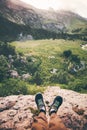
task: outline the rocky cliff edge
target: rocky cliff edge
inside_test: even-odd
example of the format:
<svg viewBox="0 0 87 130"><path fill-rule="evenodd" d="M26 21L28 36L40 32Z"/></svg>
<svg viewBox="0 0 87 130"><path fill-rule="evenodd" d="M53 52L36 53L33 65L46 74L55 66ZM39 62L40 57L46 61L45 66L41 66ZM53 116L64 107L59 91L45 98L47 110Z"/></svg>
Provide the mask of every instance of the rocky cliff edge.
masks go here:
<svg viewBox="0 0 87 130"><path fill-rule="evenodd" d="M56 95L59 95L63 97L63 103L59 109L57 115L61 118L63 122L69 130L87 130L87 94L82 94L69 90L61 89L58 87L48 87L46 91L43 93L44 99L46 105L47 111L47 116L49 120L49 118L48 111L51 104ZM0 130L30 130L31 128L31 124L32 120L37 108L36 107L35 100L34 102L35 95L25 95L27 96L21 95L17 95L19 96L12 96L4 97L0 97Z"/></svg>

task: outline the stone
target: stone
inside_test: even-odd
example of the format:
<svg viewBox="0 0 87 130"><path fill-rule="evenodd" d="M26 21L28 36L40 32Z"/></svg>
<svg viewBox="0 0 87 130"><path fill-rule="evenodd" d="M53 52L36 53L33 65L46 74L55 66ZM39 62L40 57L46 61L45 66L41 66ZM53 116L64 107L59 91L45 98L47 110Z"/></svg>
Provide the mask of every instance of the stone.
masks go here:
<svg viewBox="0 0 87 130"><path fill-rule="evenodd" d="M15 101L9 101L8 103L7 101L6 108L7 109L8 109L14 106L16 103Z"/></svg>
<svg viewBox="0 0 87 130"><path fill-rule="evenodd" d="M14 78L18 78L19 75L17 71L13 70L9 70L11 71L9 72L11 77Z"/></svg>
<svg viewBox="0 0 87 130"><path fill-rule="evenodd" d="M14 126L14 122L11 120L9 120L9 121L5 123L0 125L0 130L2 129L3 130L11 130L9 129L13 130L15 127Z"/></svg>
<svg viewBox="0 0 87 130"><path fill-rule="evenodd" d="M8 112L8 116L13 117L17 114L17 111L15 110L11 110Z"/></svg>
<svg viewBox="0 0 87 130"><path fill-rule="evenodd" d="M87 109L84 113L84 116L86 120L87 118Z"/></svg>
<svg viewBox="0 0 87 130"><path fill-rule="evenodd" d="M85 110L83 109L85 108L78 108L78 106L74 106L76 107L72 107L73 111L77 113L79 115L83 115Z"/></svg>
<svg viewBox="0 0 87 130"><path fill-rule="evenodd" d="M49 120L49 116L48 114L49 108L52 103L55 96L59 95L63 97L63 103L60 107L57 113L59 117L60 117L62 121L68 129L69 130L87 130L87 94L82 94L75 92L71 90L69 90L61 89L60 87L50 86L45 91L43 94L44 99L46 107L47 113L47 117ZM37 114L37 108L35 102L35 95L19 95L17 96L13 95L15 96L0 97L0 130L8 130L6 129L13 130L30 130L33 118L33 115Z"/></svg>

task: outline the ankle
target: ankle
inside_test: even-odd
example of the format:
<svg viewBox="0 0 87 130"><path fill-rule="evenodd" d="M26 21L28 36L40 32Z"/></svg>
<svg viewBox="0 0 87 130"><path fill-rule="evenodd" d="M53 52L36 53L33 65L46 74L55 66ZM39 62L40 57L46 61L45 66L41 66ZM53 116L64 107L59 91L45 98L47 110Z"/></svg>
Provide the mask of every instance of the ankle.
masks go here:
<svg viewBox="0 0 87 130"><path fill-rule="evenodd" d="M50 114L50 117L56 117L54 116L58 114L54 112L53 112Z"/></svg>
<svg viewBox="0 0 87 130"><path fill-rule="evenodd" d="M49 112L50 117L52 114L56 114L56 112L57 111L53 110Z"/></svg>
<svg viewBox="0 0 87 130"><path fill-rule="evenodd" d="M45 112L41 112L37 115L40 117L42 117L46 116L46 113Z"/></svg>
<svg viewBox="0 0 87 130"><path fill-rule="evenodd" d="M42 109L41 108L40 113L42 113L46 114L46 111Z"/></svg>

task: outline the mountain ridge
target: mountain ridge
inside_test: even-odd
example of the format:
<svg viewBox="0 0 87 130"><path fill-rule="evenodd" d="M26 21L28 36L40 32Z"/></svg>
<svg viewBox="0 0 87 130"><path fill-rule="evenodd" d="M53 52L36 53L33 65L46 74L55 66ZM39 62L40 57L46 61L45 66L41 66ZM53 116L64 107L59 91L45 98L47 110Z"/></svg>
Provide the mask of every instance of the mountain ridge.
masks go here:
<svg viewBox="0 0 87 130"><path fill-rule="evenodd" d="M33 29L40 29L45 30L51 32L53 32L57 34L62 33L72 33L72 29L73 30L80 28L81 28L81 30L86 27L87 27L87 20L84 18L70 11L65 11L63 10L59 11L47 10L49 11L45 10L41 10L33 7L34 6L28 5L20 1L14 0L15 1L11 0L1 0L0 3L0 15L4 18L16 24L21 25L29 26Z"/></svg>
<svg viewBox="0 0 87 130"><path fill-rule="evenodd" d="M33 14L34 14L36 19L35 20L38 18L41 20L40 18L42 17L42 18L46 20L47 19L49 23L50 21L48 20L52 20L50 19L54 20L54 23L59 22L57 21L58 19L60 23L61 22L63 21L63 16L64 18L65 16L64 20L65 18L67 21L67 16L69 20L70 15L72 17L70 18L75 17L76 17L81 20L85 21L86 19L77 14L74 13L70 11L63 11L65 10L57 11L43 10L37 9L30 5L28 5L20 1L14 0L16 1L11 0L7 0L4 2L3 2L4 0L1 0L2 5L1 3L0 5L1 7L0 12L3 13L4 16L6 13L10 15L9 16L11 16L11 18L13 17L14 20L15 18L16 17L12 15L12 16L11 15L12 12L10 11L13 11L14 15L20 16L22 18L24 14L25 14L25 19L27 19L26 17L26 14L27 14L28 15L28 16L27 17L30 18L29 15ZM24 21L24 24L26 24L26 21ZM33 17L32 15L32 19L34 19L34 16ZM8 18L10 17L7 17L9 20L12 20ZM5 10L5 8L7 9L9 10ZM15 11L20 11L18 12ZM28 14L27 13L29 13L31 14ZM4 7L4 11L3 9ZM22 14L22 17L21 16ZM28 19L29 20L31 19Z"/></svg>

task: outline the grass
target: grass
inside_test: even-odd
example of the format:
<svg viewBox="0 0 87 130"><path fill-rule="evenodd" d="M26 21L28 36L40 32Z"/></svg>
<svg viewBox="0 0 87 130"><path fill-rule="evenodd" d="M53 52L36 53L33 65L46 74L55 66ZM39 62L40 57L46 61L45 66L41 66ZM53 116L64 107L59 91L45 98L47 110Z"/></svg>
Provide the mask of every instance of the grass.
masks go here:
<svg viewBox="0 0 87 130"><path fill-rule="evenodd" d="M87 57L86 59L87 53L87 51L85 51L81 48L80 44L82 44L85 42L78 40L72 41L68 40L64 40L60 39L61 40L35 40L31 41L19 42L15 42L11 43L12 45L16 47L17 52L20 52L24 54L24 55L28 55L37 56L41 58L42 59L42 63L41 66L43 71L45 70L44 74L44 78L47 74L49 78L50 72L50 70L54 69L52 68L59 69L62 67L63 58L62 60L61 55L63 52L63 51L67 50L71 50L73 54L75 54L79 56L81 60L83 60L83 58L86 63L87 63ZM52 57L54 58L51 58Z"/></svg>
<svg viewBox="0 0 87 130"><path fill-rule="evenodd" d="M45 91L46 87L36 86L34 83L33 85L28 83L28 82L23 81L21 80L13 79L9 79L7 80L2 83L0 83L0 97L4 96L15 95L24 94L24 95L28 94L33 95L39 92L43 93Z"/></svg>
<svg viewBox="0 0 87 130"><path fill-rule="evenodd" d="M22 54L26 55L30 54L28 55L38 56L42 57L47 58L50 56L54 56L59 54L59 55L65 50L72 50L72 52L78 55L83 58L84 55L87 55L87 52L84 52L80 46L80 44L83 44L83 41L77 40L75 41L65 40L59 39L61 40L40 40L20 42L12 42L11 44L17 48L15 49L19 52L24 53Z"/></svg>
<svg viewBox="0 0 87 130"><path fill-rule="evenodd" d="M57 69L57 73L61 72L62 70L61 76L64 70L64 57L63 59L62 55L65 50L71 50L74 55L79 55L77 56L81 59L80 60L85 62L85 65L87 65L87 51L82 49L81 46L81 44L85 44L86 42L79 40L65 40L61 39L57 40L58 39L54 40L50 39L51 40L35 40L31 41L17 42L13 42L10 44L16 47L16 51L22 53L26 56L30 55L31 56L36 56L41 58L40 72L39 72L41 77L43 81L43 86L52 85L56 86L56 85L60 83L53 82L51 81L51 77L54 75L50 72L54 69ZM63 84L59 86L62 88L70 89L69 83L72 83L73 88L74 86L73 81L75 81L77 79L82 82L82 79L86 77L86 70L87 70L86 68L84 73L84 71L79 72L75 75L69 74L67 69L65 67L65 69L68 74L68 75L65 76L69 76L68 83L69 84ZM30 88L28 84L28 89L30 94L34 94L40 91L41 92L43 92L45 89L42 87L37 87L36 85L32 85ZM60 80L62 80L61 78ZM85 83L86 85L86 82Z"/></svg>
<svg viewBox="0 0 87 130"><path fill-rule="evenodd" d="M79 34L83 33L86 28L87 28L87 24L86 19L83 23L83 20L73 19L72 18L70 26L68 28L70 33L73 31L71 30L81 29L79 32Z"/></svg>
<svg viewBox="0 0 87 130"><path fill-rule="evenodd" d="M39 92L43 93L45 91L46 87L42 87L34 85L27 84L28 94L34 95L35 94Z"/></svg>

